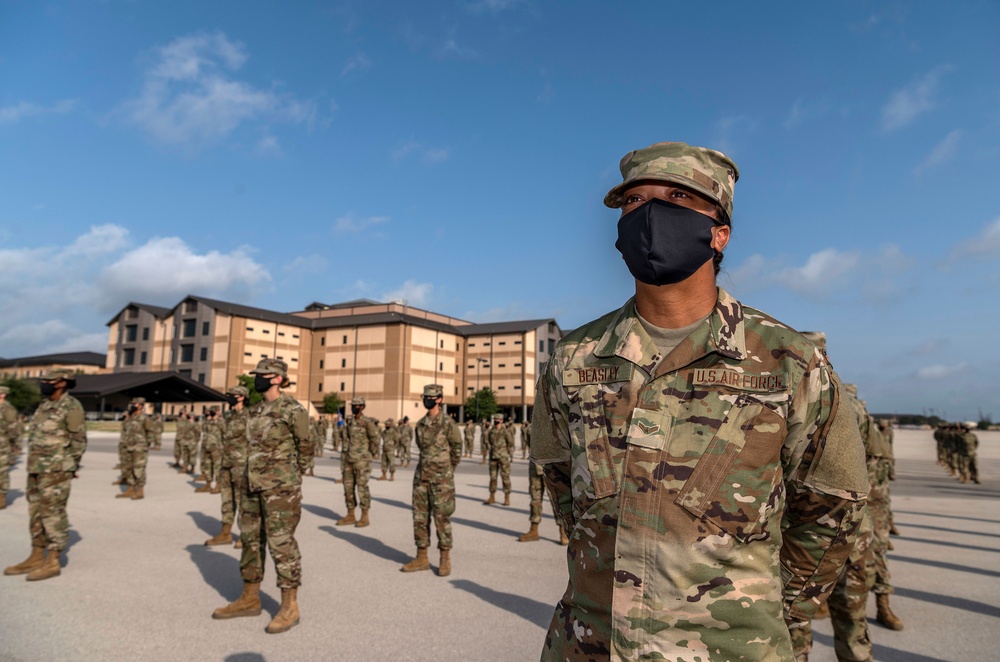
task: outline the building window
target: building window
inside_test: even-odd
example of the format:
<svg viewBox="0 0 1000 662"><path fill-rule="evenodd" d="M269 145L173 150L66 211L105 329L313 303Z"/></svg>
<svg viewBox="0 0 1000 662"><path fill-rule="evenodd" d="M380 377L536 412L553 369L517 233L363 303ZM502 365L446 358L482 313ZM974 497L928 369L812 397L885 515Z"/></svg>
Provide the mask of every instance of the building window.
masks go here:
<svg viewBox="0 0 1000 662"><path fill-rule="evenodd" d="M323 369L324 367L324 360L321 359L319 362L319 369Z"/></svg>
<svg viewBox="0 0 1000 662"><path fill-rule="evenodd" d="M184 369L186 370L181 370L180 369L179 374L183 377L190 379L192 375L192 371L189 369Z"/></svg>
<svg viewBox="0 0 1000 662"><path fill-rule="evenodd" d="M544 342L544 340L540 340L539 343L539 352L544 352L545 347Z"/></svg>
<svg viewBox="0 0 1000 662"><path fill-rule="evenodd" d="M444 339L440 340L440 344L439 346L442 350L444 347Z"/></svg>
<svg viewBox="0 0 1000 662"><path fill-rule="evenodd" d="M188 319L183 321L183 336L181 337L187 338L195 336L196 324L196 319Z"/></svg>
<svg viewBox="0 0 1000 662"><path fill-rule="evenodd" d="M175 324L173 330L173 337L174 339L178 338L179 332L179 325Z"/></svg>
<svg viewBox="0 0 1000 662"><path fill-rule="evenodd" d="M342 368L346 368L346 359L342 359L341 362L341 366Z"/></svg>
<svg viewBox="0 0 1000 662"><path fill-rule="evenodd" d="M199 373L198 376L198 382L202 384L206 383L205 382L205 373Z"/></svg>
<svg viewBox="0 0 1000 662"><path fill-rule="evenodd" d="M292 337L294 339L299 339L299 334L293 334Z"/></svg>
<svg viewBox="0 0 1000 662"><path fill-rule="evenodd" d="M244 352L244 356L251 357L252 357L252 353L250 352Z"/></svg>
<svg viewBox="0 0 1000 662"><path fill-rule="evenodd" d="M474 391L474 387L470 386L466 389L470 392Z"/></svg>
<svg viewBox="0 0 1000 662"><path fill-rule="evenodd" d="M439 362L439 371L443 371L443 362Z"/></svg>
<svg viewBox="0 0 1000 662"><path fill-rule="evenodd" d="M555 340L550 338L549 340L548 338L548 352L550 355L554 353L555 344Z"/></svg>
<svg viewBox="0 0 1000 662"><path fill-rule="evenodd" d="M263 354L262 352L261 357L262 359L266 359L269 358L267 354Z"/></svg>
<svg viewBox="0 0 1000 662"><path fill-rule="evenodd" d="M325 346L325 336L320 338L320 344L321 346Z"/></svg>
<svg viewBox="0 0 1000 662"><path fill-rule="evenodd" d="M275 357L279 360L283 360L283 356L279 356L281 355Z"/></svg>
<svg viewBox="0 0 1000 662"><path fill-rule="evenodd" d="M317 388L318 391L321 392L323 391L323 385L322 383L318 383Z"/></svg>
<svg viewBox="0 0 1000 662"><path fill-rule="evenodd" d="M124 350L123 355L123 365L128 366L134 365L135 357L135 349L129 348Z"/></svg>
<svg viewBox="0 0 1000 662"><path fill-rule="evenodd" d="M137 325L126 325L126 342L135 342L137 339Z"/></svg>
<svg viewBox="0 0 1000 662"><path fill-rule="evenodd" d="M475 347L475 343L471 343L471 342L467 345L470 347Z"/></svg>
<svg viewBox="0 0 1000 662"><path fill-rule="evenodd" d="M264 329L261 331L265 334L270 334L270 330L268 329Z"/></svg>
<svg viewBox="0 0 1000 662"><path fill-rule="evenodd" d="M491 344L490 342L487 342L483 343L484 348L486 346L490 346Z"/></svg>
<svg viewBox="0 0 1000 662"><path fill-rule="evenodd" d="M520 363L514 363L514 367L520 367L523 365Z"/></svg>
<svg viewBox="0 0 1000 662"><path fill-rule="evenodd" d="M458 395L459 393L459 389L456 385L455 390L455 395Z"/></svg>
<svg viewBox="0 0 1000 662"><path fill-rule="evenodd" d="M277 335L280 337L284 337L285 335L285 333L279 331Z"/></svg>
<svg viewBox="0 0 1000 662"><path fill-rule="evenodd" d="M246 328L247 332L253 332L254 330L254 328L252 327L248 327Z"/></svg>
<svg viewBox="0 0 1000 662"><path fill-rule="evenodd" d="M505 364L498 364L498 368L504 368L505 366Z"/></svg>
<svg viewBox="0 0 1000 662"><path fill-rule="evenodd" d="M345 384L346 383L342 382L340 384L340 390L341 392L345 391Z"/></svg>
<svg viewBox="0 0 1000 662"><path fill-rule="evenodd" d="M204 321L202 325L202 335L205 336L209 335L210 329L210 322L208 321Z"/></svg>
<svg viewBox="0 0 1000 662"><path fill-rule="evenodd" d="M458 374L459 372L459 368L456 364L455 369L455 373Z"/></svg>
<svg viewBox="0 0 1000 662"><path fill-rule="evenodd" d="M144 341L148 341L149 339L149 330L148 326L143 328L142 336L142 340Z"/></svg>
<svg viewBox="0 0 1000 662"><path fill-rule="evenodd" d="M505 386L498 386L498 390L505 390Z"/></svg>
<svg viewBox="0 0 1000 662"><path fill-rule="evenodd" d="M170 357L170 363L174 365L175 359L175 350L171 348Z"/></svg>
<svg viewBox="0 0 1000 662"><path fill-rule="evenodd" d="M468 366L470 370L473 370L475 368L475 364L471 364Z"/></svg>
<svg viewBox="0 0 1000 662"><path fill-rule="evenodd" d="M208 358L208 348L203 346L200 350L200 360L205 362Z"/></svg>
<svg viewBox="0 0 1000 662"><path fill-rule="evenodd" d="M514 344L517 345L521 345L522 343L522 341L518 340L519 341L514 341Z"/></svg>
<svg viewBox="0 0 1000 662"><path fill-rule="evenodd" d="M346 335L343 336L342 344L347 344L348 342L348 336Z"/></svg>
<svg viewBox="0 0 1000 662"><path fill-rule="evenodd" d="M455 350L456 352L460 351L460 347L459 343L456 342L456 348Z"/></svg>
<svg viewBox="0 0 1000 662"><path fill-rule="evenodd" d="M506 343L505 341L501 341L498 343L500 346L504 346Z"/></svg>
<svg viewBox="0 0 1000 662"><path fill-rule="evenodd" d="M140 355L140 364L144 366L147 362L147 352L143 351Z"/></svg>
<svg viewBox="0 0 1000 662"><path fill-rule="evenodd" d="M197 302L193 301L186 301L185 304L185 313L193 313L197 311Z"/></svg>
<svg viewBox="0 0 1000 662"><path fill-rule="evenodd" d="M194 355L194 344L185 344L181 346L181 355L180 362L185 363L192 362Z"/></svg>
<svg viewBox="0 0 1000 662"><path fill-rule="evenodd" d="M289 360L292 362L297 362L298 360L298 359L294 357Z"/></svg>
<svg viewBox="0 0 1000 662"><path fill-rule="evenodd" d="M521 386L519 385L515 385L514 388L514 390L520 390L521 388Z"/></svg>

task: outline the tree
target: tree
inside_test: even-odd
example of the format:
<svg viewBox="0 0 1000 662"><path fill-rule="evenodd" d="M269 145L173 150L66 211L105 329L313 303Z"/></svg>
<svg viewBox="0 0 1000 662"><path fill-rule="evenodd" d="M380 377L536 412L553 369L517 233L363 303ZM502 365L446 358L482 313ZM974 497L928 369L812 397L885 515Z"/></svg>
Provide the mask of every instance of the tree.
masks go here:
<svg viewBox="0 0 1000 662"><path fill-rule="evenodd" d="M259 393L258 393L254 387L254 377L250 375L240 375L238 378L240 384L247 388L250 394L249 403L251 405L255 404L261 401L264 397Z"/></svg>
<svg viewBox="0 0 1000 662"><path fill-rule="evenodd" d="M12 377L0 381L0 385L7 386L10 390L6 398L19 412L34 409L41 400L41 396L37 384L34 380L22 379Z"/></svg>
<svg viewBox="0 0 1000 662"><path fill-rule="evenodd" d="M329 414L339 413L341 408L344 406L345 402L341 399L337 393L329 393L323 397L323 402L322 413Z"/></svg>
<svg viewBox="0 0 1000 662"><path fill-rule="evenodd" d="M989 430L992 425L991 415L986 415L981 418L978 422L977 427L980 430Z"/></svg>
<svg viewBox="0 0 1000 662"><path fill-rule="evenodd" d="M495 393L488 387L483 387L467 399L465 403L465 410L467 415L478 421L490 418L495 413L499 410L496 400Z"/></svg>

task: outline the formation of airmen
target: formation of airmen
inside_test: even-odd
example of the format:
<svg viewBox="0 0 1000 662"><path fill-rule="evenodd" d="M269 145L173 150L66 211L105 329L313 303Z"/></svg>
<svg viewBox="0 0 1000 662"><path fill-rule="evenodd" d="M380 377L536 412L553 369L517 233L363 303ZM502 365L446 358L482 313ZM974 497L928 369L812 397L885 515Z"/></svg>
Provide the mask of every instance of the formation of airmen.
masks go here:
<svg viewBox="0 0 1000 662"><path fill-rule="evenodd" d="M978 474L977 461L978 438L972 431L972 427L965 423L945 423L938 426L934 432L934 438L936 442L938 463L948 469L949 473L963 483L972 482L976 484L980 483Z"/></svg>

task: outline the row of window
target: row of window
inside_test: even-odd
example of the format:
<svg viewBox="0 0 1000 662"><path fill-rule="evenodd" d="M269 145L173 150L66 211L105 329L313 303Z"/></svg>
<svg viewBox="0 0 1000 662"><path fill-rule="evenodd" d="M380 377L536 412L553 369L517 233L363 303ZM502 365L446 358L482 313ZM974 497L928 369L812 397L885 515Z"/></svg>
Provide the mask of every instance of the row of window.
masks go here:
<svg viewBox="0 0 1000 662"><path fill-rule="evenodd" d="M498 346L502 346L506 345L506 341L498 341ZM515 345L521 345L523 341L517 340L512 343ZM482 346L489 346L492 344L487 341L482 344ZM474 347L476 343L469 343L468 346L470 347Z"/></svg>
<svg viewBox="0 0 1000 662"><path fill-rule="evenodd" d="M262 334L270 334L271 330L266 328L262 328ZM286 333L282 331L278 331L277 334L280 337L285 337ZM252 332L255 330L254 327L249 327L245 327L247 332ZM299 334L292 334L292 339L299 339Z"/></svg>
<svg viewBox="0 0 1000 662"><path fill-rule="evenodd" d="M476 390L474 386L470 386L466 388L469 392L473 392ZM519 385L514 385L512 390L521 390L522 387ZM496 387L496 390L505 390L505 386L501 385Z"/></svg>

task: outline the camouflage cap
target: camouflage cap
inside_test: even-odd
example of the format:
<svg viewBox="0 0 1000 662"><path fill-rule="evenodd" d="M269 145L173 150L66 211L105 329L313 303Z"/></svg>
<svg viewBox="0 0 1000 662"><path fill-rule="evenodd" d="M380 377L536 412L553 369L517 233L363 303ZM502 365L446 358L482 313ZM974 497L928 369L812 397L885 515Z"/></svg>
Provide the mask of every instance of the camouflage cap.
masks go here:
<svg viewBox="0 0 1000 662"><path fill-rule="evenodd" d="M438 384L430 384L424 386L423 391L423 396L430 397L443 397L443 387Z"/></svg>
<svg viewBox="0 0 1000 662"><path fill-rule="evenodd" d="M492 417L494 421L503 421L505 416L501 413L495 413Z"/></svg>
<svg viewBox="0 0 1000 662"><path fill-rule="evenodd" d="M660 142L643 149L631 151L621 159L620 166L623 182L610 190L604 199L605 205L611 208L623 207L623 192L637 181L650 180L679 184L700 193L718 204L725 211L728 221L732 218L734 186L739 177L738 168L732 160L721 152L680 142Z"/></svg>
<svg viewBox="0 0 1000 662"><path fill-rule="evenodd" d="M0 386L0 395L9 394L10 390L9 387L5 386Z"/></svg>
<svg viewBox="0 0 1000 662"><path fill-rule="evenodd" d="M390 418L387 418L385 422L387 426L390 426L395 424L395 423L394 419Z"/></svg>
<svg viewBox="0 0 1000 662"><path fill-rule="evenodd" d="M76 377L76 373L72 370L67 368L55 368L47 371L41 378L44 381L64 380L74 381Z"/></svg>
<svg viewBox="0 0 1000 662"><path fill-rule="evenodd" d="M143 397L133 397L130 402L130 404L139 404L141 405L146 403L146 399Z"/></svg>
<svg viewBox="0 0 1000 662"><path fill-rule="evenodd" d="M276 375L287 378L287 365L283 360L272 358L261 359L254 370L249 374Z"/></svg>
<svg viewBox="0 0 1000 662"><path fill-rule="evenodd" d="M824 351L826 351L826 335L824 332L804 331L800 334Z"/></svg>
<svg viewBox="0 0 1000 662"><path fill-rule="evenodd" d="M365 397L356 397L352 399L350 404L353 406L365 406Z"/></svg>
<svg viewBox="0 0 1000 662"><path fill-rule="evenodd" d="M226 393L231 395L242 396L248 399L249 395L249 390L241 384L232 387L227 390Z"/></svg>

